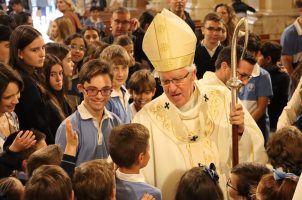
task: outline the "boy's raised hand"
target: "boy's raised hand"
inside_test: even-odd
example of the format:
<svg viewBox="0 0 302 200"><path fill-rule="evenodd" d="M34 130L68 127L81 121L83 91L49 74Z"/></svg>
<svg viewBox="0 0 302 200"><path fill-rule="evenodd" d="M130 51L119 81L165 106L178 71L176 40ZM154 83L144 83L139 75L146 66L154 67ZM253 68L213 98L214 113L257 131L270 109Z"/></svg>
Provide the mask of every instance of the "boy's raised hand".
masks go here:
<svg viewBox="0 0 302 200"><path fill-rule="evenodd" d="M66 146L65 151L64 153L68 155L75 156L78 144L78 137L77 133L73 130L72 125L69 119L67 117L66 122Z"/></svg>
<svg viewBox="0 0 302 200"><path fill-rule="evenodd" d="M17 135L12 144L10 145L9 150L13 152L20 152L31 147L36 144L35 136L32 131L26 130L28 131L20 131Z"/></svg>
<svg viewBox="0 0 302 200"><path fill-rule="evenodd" d="M156 200L153 196L147 193L146 193L142 196L141 200Z"/></svg>

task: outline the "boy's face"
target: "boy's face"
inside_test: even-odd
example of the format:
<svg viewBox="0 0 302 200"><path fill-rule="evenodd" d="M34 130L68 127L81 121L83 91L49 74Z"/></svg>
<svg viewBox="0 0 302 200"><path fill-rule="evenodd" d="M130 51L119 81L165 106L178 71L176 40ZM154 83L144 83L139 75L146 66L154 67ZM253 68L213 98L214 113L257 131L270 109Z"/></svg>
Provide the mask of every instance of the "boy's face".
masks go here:
<svg viewBox="0 0 302 200"><path fill-rule="evenodd" d="M114 65L113 68L113 86L115 89L119 89L123 84L125 84L126 79L127 81L128 74L128 70L129 72L128 66L120 65Z"/></svg>
<svg viewBox="0 0 302 200"><path fill-rule="evenodd" d="M23 7L21 3L16 3L18 4L13 4L12 7L13 11L16 11L14 12L19 13L23 11Z"/></svg>
<svg viewBox="0 0 302 200"><path fill-rule="evenodd" d="M237 68L237 76L239 80L241 80L243 85L247 85L249 81L252 76L252 72L253 72L254 65L253 65L248 62L244 60L240 60Z"/></svg>
<svg viewBox="0 0 302 200"><path fill-rule="evenodd" d="M100 14L101 13L97 10L93 10L91 13L91 15L92 19L97 20L99 18Z"/></svg>
<svg viewBox="0 0 302 200"><path fill-rule="evenodd" d="M260 66L265 68L269 63L267 59L268 58L265 58L260 52L257 57L257 62Z"/></svg>
<svg viewBox="0 0 302 200"><path fill-rule="evenodd" d="M134 91L132 92L132 96L134 104L137 110L139 110L145 105L151 101L153 96L154 96L155 92L155 89L151 90L147 90L141 93L138 93Z"/></svg>
<svg viewBox="0 0 302 200"><path fill-rule="evenodd" d="M216 45L217 45L221 37L223 28L223 24L220 22L210 21L206 21L204 27L202 28L202 32L204 35L204 40L211 44Z"/></svg>
<svg viewBox="0 0 302 200"><path fill-rule="evenodd" d="M8 64L9 58L9 53L10 47L9 43L10 45L9 41L0 41L0 62L7 64Z"/></svg>
<svg viewBox="0 0 302 200"><path fill-rule="evenodd" d="M142 168L146 167L150 159L150 145L148 144L147 148L145 153L142 154L141 167Z"/></svg>
<svg viewBox="0 0 302 200"><path fill-rule="evenodd" d="M111 91L112 85L109 75L105 74L103 75L98 75L94 77L91 78L90 83L86 82L83 84L79 84L78 87L79 91L83 93L85 106L89 112L102 112L110 97L110 92L107 91ZM98 90L96 94L97 95L91 94ZM107 95L104 94L107 93Z"/></svg>

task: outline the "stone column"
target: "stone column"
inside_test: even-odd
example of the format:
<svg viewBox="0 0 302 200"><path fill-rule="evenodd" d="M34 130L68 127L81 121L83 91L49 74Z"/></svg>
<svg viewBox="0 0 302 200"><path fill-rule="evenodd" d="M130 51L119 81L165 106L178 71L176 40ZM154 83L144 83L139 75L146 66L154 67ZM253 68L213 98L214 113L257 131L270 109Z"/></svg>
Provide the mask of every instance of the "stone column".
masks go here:
<svg viewBox="0 0 302 200"><path fill-rule="evenodd" d="M151 9L156 11L159 12L164 8L168 8L168 5L167 0L149 0L149 5L147 6L151 8Z"/></svg>
<svg viewBox="0 0 302 200"><path fill-rule="evenodd" d="M294 7L294 1L290 0L285 1L283 0L268 0L264 1L258 0L249 0L248 3L257 9L257 13L248 15L249 23L252 31L266 39L274 40L278 41L285 27L291 24L296 19L298 15L298 11Z"/></svg>
<svg viewBox="0 0 302 200"><path fill-rule="evenodd" d="M188 0L187 2L186 9L190 14L193 20L200 20L202 21L205 16L210 12L212 12L215 5L216 4L219 2L221 2L221 0Z"/></svg>

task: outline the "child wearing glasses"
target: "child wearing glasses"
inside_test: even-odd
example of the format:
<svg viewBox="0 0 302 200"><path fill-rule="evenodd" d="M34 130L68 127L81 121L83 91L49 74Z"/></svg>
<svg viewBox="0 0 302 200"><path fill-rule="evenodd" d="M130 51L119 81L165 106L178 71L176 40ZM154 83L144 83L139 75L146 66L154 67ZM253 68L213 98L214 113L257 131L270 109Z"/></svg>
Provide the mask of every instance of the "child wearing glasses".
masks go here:
<svg viewBox="0 0 302 200"><path fill-rule="evenodd" d="M81 97L80 93L77 89L77 85L79 81L79 72L81 69L85 55L86 50L87 46L86 42L84 38L81 34L76 33L72 35L71 35L64 41L65 45L69 46L71 54L71 59L74 64L73 72L72 77L69 84L71 88L68 88L68 94L70 99L73 103L74 105L78 105L80 101Z"/></svg>
<svg viewBox="0 0 302 200"><path fill-rule="evenodd" d="M217 175L215 166L212 162L209 168L201 164L199 167L194 167L184 173L179 182L176 192L175 200L193 200L197 199L202 200L223 200L224 198L223 193L219 185L219 176Z"/></svg>
<svg viewBox="0 0 302 200"><path fill-rule="evenodd" d="M76 155L77 158L76 165L78 165L89 160L98 159L105 159L109 156L108 149L108 142L111 129L121 123L120 119L113 113L107 110L105 107L110 97L112 90L112 84L113 76L109 66L105 63L97 59L95 59L84 64L79 74L79 84L76 86L83 96L83 100L74 113L68 117L70 119L73 128L78 135L79 142ZM66 143L65 128L66 124L66 120L64 120L59 127L56 134L55 143L60 145L62 149L65 149Z"/></svg>
<svg viewBox="0 0 302 200"><path fill-rule="evenodd" d="M130 58L126 50L122 46L118 45L111 45L103 50L103 51L100 55L100 59L108 63L109 63L111 69L113 73L113 78L112 87L113 91L111 94L110 99L106 105L106 108L110 111L114 113L120 118L123 123L130 123L132 118L130 106L128 102L129 102L130 95L127 91L125 85L128 75L130 62Z"/></svg>
<svg viewBox="0 0 302 200"><path fill-rule="evenodd" d="M231 171L230 176L228 180L226 185L227 187L228 194L233 200L240 199L252 200L254 195L255 191L254 191L261 179L261 177L265 175L270 173L270 169L269 169L264 165L257 163L249 162L251 163L245 162L247 163L241 163L235 166Z"/></svg>

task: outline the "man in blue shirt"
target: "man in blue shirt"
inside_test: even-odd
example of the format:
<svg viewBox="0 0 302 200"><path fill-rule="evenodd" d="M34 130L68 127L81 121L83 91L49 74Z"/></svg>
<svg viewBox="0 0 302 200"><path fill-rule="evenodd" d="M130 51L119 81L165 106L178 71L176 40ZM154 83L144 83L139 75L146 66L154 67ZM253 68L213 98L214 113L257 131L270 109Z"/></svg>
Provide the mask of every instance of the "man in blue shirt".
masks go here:
<svg viewBox="0 0 302 200"><path fill-rule="evenodd" d="M296 0L295 3L297 8L298 8L300 16L296 19L294 23L287 27L283 32L281 36L280 43L282 47L282 52L281 61L283 65L286 69L290 76L298 62L302 62L302 26L301 28L302 22L302 1L300 0Z"/></svg>

